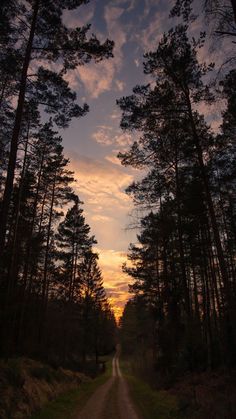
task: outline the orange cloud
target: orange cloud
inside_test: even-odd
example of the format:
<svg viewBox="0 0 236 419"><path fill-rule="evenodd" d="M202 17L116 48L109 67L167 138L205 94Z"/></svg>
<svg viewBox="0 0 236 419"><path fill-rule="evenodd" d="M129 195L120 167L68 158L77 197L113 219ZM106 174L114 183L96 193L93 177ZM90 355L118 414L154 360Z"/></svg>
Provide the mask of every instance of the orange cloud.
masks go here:
<svg viewBox="0 0 236 419"><path fill-rule="evenodd" d="M115 67L113 61L109 60L110 61L104 61L95 64L93 63L88 64L85 66L78 67L77 73L83 83L85 88L89 94L92 98L96 98L102 93L110 90L112 85L115 74Z"/></svg>
<svg viewBox="0 0 236 419"><path fill-rule="evenodd" d="M97 64L91 63L89 65L78 67L77 74L82 82L86 90L92 98L98 98L99 95L107 91L111 90L112 86L113 86L115 90L122 91L124 87L124 82L116 78L116 74L120 71L123 63L123 54L122 49L126 41L126 34L119 20L124 11L123 7L118 7L111 5L107 5L104 10L104 17L107 27L107 36L111 39L115 39L114 55L114 59L105 60Z"/></svg>
<svg viewBox="0 0 236 419"><path fill-rule="evenodd" d="M121 161L120 160L117 156L112 155L110 156L106 156L105 159L112 163L116 165L121 165Z"/></svg>
<svg viewBox="0 0 236 419"><path fill-rule="evenodd" d="M104 213L110 212L114 215L114 208L121 210L129 210L131 207L131 201L124 191L127 186L133 181L133 176L122 168L119 168L110 163L105 160L98 160L79 156L74 154L71 158L71 167L75 173L75 177L78 181L75 186L79 194L83 194L86 198L86 204L96 208L98 205Z"/></svg>
<svg viewBox="0 0 236 419"><path fill-rule="evenodd" d="M123 91L125 87L125 83L124 82L120 80L116 80L115 83L117 90L121 92L122 91Z"/></svg>
<svg viewBox="0 0 236 419"><path fill-rule="evenodd" d="M112 129L111 127L107 126L99 126L97 131L92 134L92 138L99 144L107 146L113 144L113 141L111 133Z"/></svg>
<svg viewBox="0 0 236 419"><path fill-rule="evenodd" d="M128 292L128 283L130 282L130 278L122 271L122 265L126 260L126 254L121 251L115 251L111 249L102 249L98 248L97 250L99 254L99 264L102 270L104 279L104 283L108 298L110 303L115 310L115 314L118 319L121 316L124 306L130 296Z"/></svg>
<svg viewBox="0 0 236 419"><path fill-rule="evenodd" d="M134 38L142 48L146 52L151 50L155 50L161 38L168 19L168 12L164 11L158 10L159 11L153 14L152 19L149 19L148 24L146 27L138 32L134 32ZM146 14L150 13L150 8L151 4L148 4L146 8Z"/></svg>
<svg viewBox="0 0 236 419"><path fill-rule="evenodd" d="M125 188L132 182L133 176L129 171L104 159L98 160L89 158L73 153L71 160L71 167L75 172L75 176L78 180L74 186L81 199L85 202L84 206L86 219L90 226L93 234L95 233L98 243L96 250L99 254L99 265L103 271L104 284L110 302L115 308L117 319L121 314L124 306L129 296L128 291L128 283L130 279L126 274L122 272L122 265L126 259L126 253L129 242L134 240L134 232L125 231L124 227L127 221L127 216L132 209L132 201L124 192Z"/></svg>
<svg viewBox="0 0 236 419"><path fill-rule="evenodd" d="M129 133L125 132L122 132L121 129L114 129L110 126L106 125L101 125L103 126L97 126L97 130L92 134L92 139L96 141L99 144L106 146L114 145L114 146L119 148L120 149L122 148L123 151L129 147L134 141L134 134Z"/></svg>

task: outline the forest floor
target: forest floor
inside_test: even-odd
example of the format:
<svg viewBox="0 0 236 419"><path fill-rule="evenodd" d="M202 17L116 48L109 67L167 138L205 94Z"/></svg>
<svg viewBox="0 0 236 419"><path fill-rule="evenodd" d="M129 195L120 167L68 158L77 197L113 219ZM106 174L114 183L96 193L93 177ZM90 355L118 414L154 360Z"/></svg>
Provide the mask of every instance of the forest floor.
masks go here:
<svg viewBox="0 0 236 419"><path fill-rule="evenodd" d="M175 383L173 387L169 389L169 394L176 396L181 407L181 411L185 414L185 417L193 419L236 419L236 370L223 370L207 371L200 373L192 373L184 376Z"/></svg>
<svg viewBox="0 0 236 419"><path fill-rule="evenodd" d="M207 371L200 373L190 373L176 379L172 384L162 385L157 376L151 380L149 372L141 372L137 370L137 364L134 366L131 359L122 359L121 366L129 385L131 396L140 412L143 419L165 419L169 418L178 419L236 419L236 371L221 370L215 371ZM147 382L152 380L152 386Z"/></svg>

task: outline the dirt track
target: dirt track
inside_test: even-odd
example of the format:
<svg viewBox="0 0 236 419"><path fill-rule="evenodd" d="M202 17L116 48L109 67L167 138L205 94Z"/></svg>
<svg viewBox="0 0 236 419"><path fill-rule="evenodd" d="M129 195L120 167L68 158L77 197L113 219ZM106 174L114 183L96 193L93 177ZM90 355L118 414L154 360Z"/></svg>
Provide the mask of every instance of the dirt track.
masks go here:
<svg viewBox="0 0 236 419"><path fill-rule="evenodd" d="M82 410L77 416L76 419L140 419L135 410L129 396L128 386L126 381L123 377L119 365L119 358L115 356L112 363L112 376L106 383L99 387L88 401Z"/></svg>

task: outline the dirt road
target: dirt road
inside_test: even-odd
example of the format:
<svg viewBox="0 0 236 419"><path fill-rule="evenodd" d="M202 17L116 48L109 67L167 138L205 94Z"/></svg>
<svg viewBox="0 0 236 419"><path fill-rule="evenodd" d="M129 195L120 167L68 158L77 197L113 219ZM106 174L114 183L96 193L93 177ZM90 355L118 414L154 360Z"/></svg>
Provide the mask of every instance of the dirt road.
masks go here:
<svg viewBox="0 0 236 419"><path fill-rule="evenodd" d="M129 396L128 386L126 381L122 375L119 364L119 360L118 356L114 356L112 364L112 376L106 383L99 387L88 401L80 413L79 412L75 419L141 419L137 414Z"/></svg>

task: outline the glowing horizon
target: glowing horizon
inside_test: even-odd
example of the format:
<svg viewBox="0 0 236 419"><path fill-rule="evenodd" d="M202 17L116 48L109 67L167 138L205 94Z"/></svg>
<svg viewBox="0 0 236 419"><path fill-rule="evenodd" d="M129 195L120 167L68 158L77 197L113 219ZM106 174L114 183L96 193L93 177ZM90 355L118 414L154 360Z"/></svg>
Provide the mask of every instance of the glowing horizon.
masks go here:
<svg viewBox="0 0 236 419"><path fill-rule="evenodd" d="M124 230L127 222L128 213L132 211L132 200L128 198L123 189L133 180L132 174L124 173L121 166L113 167L113 163L106 159L103 162L75 154L71 158L71 168L75 173L76 182L74 187L80 198L84 202L83 206L86 219L91 228L91 234L94 234L98 242L94 249L99 255L99 265L101 269L106 293L117 320L121 317L125 303L130 297L128 290L128 285L131 281L130 277L122 271L122 266L127 258L127 249L129 242L135 238L134 232Z"/></svg>

